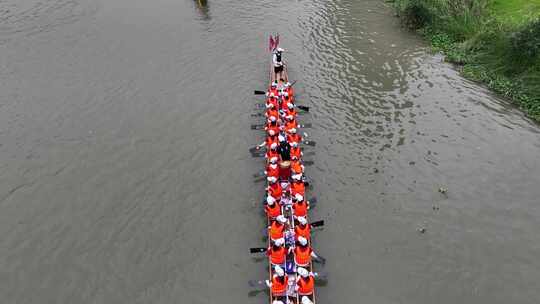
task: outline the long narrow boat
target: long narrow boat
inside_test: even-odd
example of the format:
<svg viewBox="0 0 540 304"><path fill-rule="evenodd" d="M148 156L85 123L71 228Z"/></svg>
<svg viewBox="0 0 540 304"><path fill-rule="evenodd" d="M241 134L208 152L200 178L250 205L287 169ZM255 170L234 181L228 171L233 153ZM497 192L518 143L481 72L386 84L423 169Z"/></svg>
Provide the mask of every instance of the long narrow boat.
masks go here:
<svg viewBox="0 0 540 304"><path fill-rule="evenodd" d="M286 217L287 221L285 225L287 227L285 233L285 245L288 252L286 258L286 262L283 268L288 280L288 285L284 294L274 295L271 289L269 295L270 304L276 304L281 302L285 304L293 303L296 304L315 304L315 289L311 294L303 295L299 294L296 287L299 276L297 272L298 267L295 262L294 253L290 253L289 250L293 252L296 245L295 227L296 223L294 212L292 206L292 201L290 193L291 183L290 162L280 160L279 166L280 170L279 182L283 190L283 194L280 199L281 210L281 214ZM283 88L289 82L286 65L285 64L283 82L278 78L278 88ZM272 264L270 255L268 261L269 283L275 274L275 268ZM275 81L272 64L270 67L270 83L268 92L272 91L271 84ZM303 267L311 273L313 272L313 264L311 261L308 265ZM272 245L272 241L269 229L267 233L268 245L269 249ZM267 226L270 229L273 219L267 216ZM284 126L283 121L279 118L277 123L281 123L280 127ZM311 238L308 238L308 246L311 246ZM293 96L290 96L291 102L295 102ZM308 204L304 193L303 198ZM304 218L309 219L307 214ZM267 164L269 160L265 158ZM288 92L292 92L292 88Z"/></svg>

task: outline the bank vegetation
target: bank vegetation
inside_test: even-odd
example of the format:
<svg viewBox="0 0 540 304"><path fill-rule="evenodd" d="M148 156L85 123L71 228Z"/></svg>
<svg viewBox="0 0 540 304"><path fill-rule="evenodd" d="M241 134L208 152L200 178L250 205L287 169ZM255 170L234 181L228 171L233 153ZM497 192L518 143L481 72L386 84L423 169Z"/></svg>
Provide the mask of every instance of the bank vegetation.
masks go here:
<svg viewBox="0 0 540 304"><path fill-rule="evenodd" d="M487 84L490 89L512 100L533 119L540 122L540 0L391 0L404 25L417 31L430 41L433 49L444 53L447 60L460 66L465 77Z"/></svg>

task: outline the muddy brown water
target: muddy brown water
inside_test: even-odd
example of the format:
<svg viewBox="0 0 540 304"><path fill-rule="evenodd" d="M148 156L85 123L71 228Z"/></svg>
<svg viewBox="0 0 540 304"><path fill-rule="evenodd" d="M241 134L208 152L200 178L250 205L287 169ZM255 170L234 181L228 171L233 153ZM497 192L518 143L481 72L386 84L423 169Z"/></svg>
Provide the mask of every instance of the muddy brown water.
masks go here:
<svg viewBox="0 0 540 304"><path fill-rule="evenodd" d="M317 143L314 165L307 170L315 185L310 194L320 200L311 218L326 220L326 227L314 236L316 250L327 259L328 285L318 289L318 303L538 303L540 275L540 129L509 104L463 78L438 56L428 53L422 41L402 29L383 1L324 0L277 2L262 1L118 0L3 0L0 9L0 303L266 303L265 293L251 294L246 280L264 278L266 262L249 256L247 248L261 246L262 219L258 205L263 185L252 183L252 175L263 167L260 159L252 159L246 149L263 138L248 125L260 122L249 114L260 99L251 95L254 89L263 89L267 80L267 33L280 32L292 79L297 79L298 102L313 107L301 121L315 124L307 132ZM437 192L440 187L449 189L446 195Z"/></svg>

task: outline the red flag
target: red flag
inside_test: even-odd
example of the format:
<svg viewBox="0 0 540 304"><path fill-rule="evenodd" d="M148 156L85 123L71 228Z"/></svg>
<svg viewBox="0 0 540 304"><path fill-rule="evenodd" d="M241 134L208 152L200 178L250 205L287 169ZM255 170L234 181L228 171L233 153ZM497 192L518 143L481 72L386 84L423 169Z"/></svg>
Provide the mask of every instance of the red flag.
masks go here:
<svg viewBox="0 0 540 304"><path fill-rule="evenodd" d="M270 35L269 42L269 51L272 51L273 50L275 46L275 42L272 36L273 35Z"/></svg>

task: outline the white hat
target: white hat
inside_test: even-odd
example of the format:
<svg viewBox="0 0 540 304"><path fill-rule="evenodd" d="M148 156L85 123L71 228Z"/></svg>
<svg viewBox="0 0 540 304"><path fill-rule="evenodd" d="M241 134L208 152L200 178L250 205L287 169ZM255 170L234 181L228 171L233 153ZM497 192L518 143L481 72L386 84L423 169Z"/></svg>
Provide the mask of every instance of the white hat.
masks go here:
<svg viewBox="0 0 540 304"><path fill-rule="evenodd" d="M291 134L292 132L293 134L296 133L297 129L296 131L296 128L292 128L289 130Z"/></svg>
<svg viewBox="0 0 540 304"><path fill-rule="evenodd" d="M270 159L271 164L272 163L276 163L278 160L279 159L275 156L271 158Z"/></svg>
<svg viewBox="0 0 540 304"><path fill-rule="evenodd" d="M305 217L301 216L302 217L298 217L297 220L298 220L300 224L305 225L307 224L307 219Z"/></svg>
<svg viewBox="0 0 540 304"><path fill-rule="evenodd" d="M303 296L301 300L301 304L313 304L313 303L309 298L308 296Z"/></svg>
<svg viewBox="0 0 540 304"><path fill-rule="evenodd" d="M283 94L283 96L288 97L289 96L288 92L284 91Z"/></svg>
<svg viewBox="0 0 540 304"><path fill-rule="evenodd" d="M304 268L302 267L298 267L297 272L297 273L303 277L304 277L304 278L309 276L309 271L308 271Z"/></svg>
<svg viewBox="0 0 540 304"><path fill-rule="evenodd" d="M271 92L267 95L270 97L275 97L275 94L272 92Z"/></svg>
<svg viewBox="0 0 540 304"><path fill-rule="evenodd" d="M274 122L278 119L274 116L270 116L269 119L271 122Z"/></svg>
<svg viewBox="0 0 540 304"><path fill-rule="evenodd" d="M276 144L275 142L271 144L270 147L272 149L276 149L278 145L277 146L277 142Z"/></svg>
<svg viewBox="0 0 540 304"><path fill-rule="evenodd" d="M278 52L283 52L284 50L284 49L279 47L275 50Z"/></svg>
<svg viewBox="0 0 540 304"><path fill-rule="evenodd" d="M299 201L303 201L303 196L301 194L298 193L295 195L295 199Z"/></svg>
<svg viewBox="0 0 540 304"><path fill-rule="evenodd" d="M273 87L277 86L278 82L277 84L277 80L271 83L272 88Z"/></svg>
<svg viewBox="0 0 540 304"><path fill-rule="evenodd" d="M285 243L285 239L283 238L278 238L280 239L276 239L274 242L275 245L278 246L283 246ZM306 241L307 243L307 240Z"/></svg>
<svg viewBox="0 0 540 304"><path fill-rule="evenodd" d="M291 103L287 103L287 107L290 109L291 109L295 106Z"/></svg>
<svg viewBox="0 0 540 304"><path fill-rule="evenodd" d="M268 132L270 136L274 136L275 134L275 130L272 129L271 128Z"/></svg>
<svg viewBox="0 0 540 304"><path fill-rule="evenodd" d="M298 145L298 143L296 142L292 142L289 144L293 147L297 147Z"/></svg>
<svg viewBox="0 0 540 304"><path fill-rule="evenodd" d="M293 180L300 180L302 177L302 173L298 173L300 174L296 174L291 176Z"/></svg>
<svg viewBox="0 0 540 304"><path fill-rule="evenodd" d="M283 269L278 265L276 265L274 269L277 275L280 276L284 276L285 273Z"/></svg>
<svg viewBox="0 0 540 304"><path fill-rule="evenodd" d="M272 169L276 169L277 168L277 164L273 163L272 163L268 166L272 168Z"/></svg>
<svg viewBox="0 0 540 304"><path fill-rule="evenodd" d="M286 140L284 136L280 135L278 137L279 142L284 142Z"/></svg>
<svg viewBox="0 0 540 304"><path fill-rule="evenodd" d="M270 183L274 183L277 182L277 178L275 177L270 176L270 177L267 178L267 179Z"/></svg>
<svg viewBox="0 0 540 304"><path fill-rule="evenodd" d="M280 215L276 217L276 220L281 223L286 223L287 221L287 219L282 215Z"/></svg>
<svg viewBox="0 0 540 304"><path fill-rule="evenodd" d="M299 236L298 239L299 243L303 246L306 246L308 243L307 239L305 237L301 236Z"/></svg>
<svg viewBox="0 0 540 304"><path fill-rule="evenodd" d="M277 200L273 198L273 197L269 195L269 197L268 195L266 201L268 205L273 205L276 201Z"/></svg>

